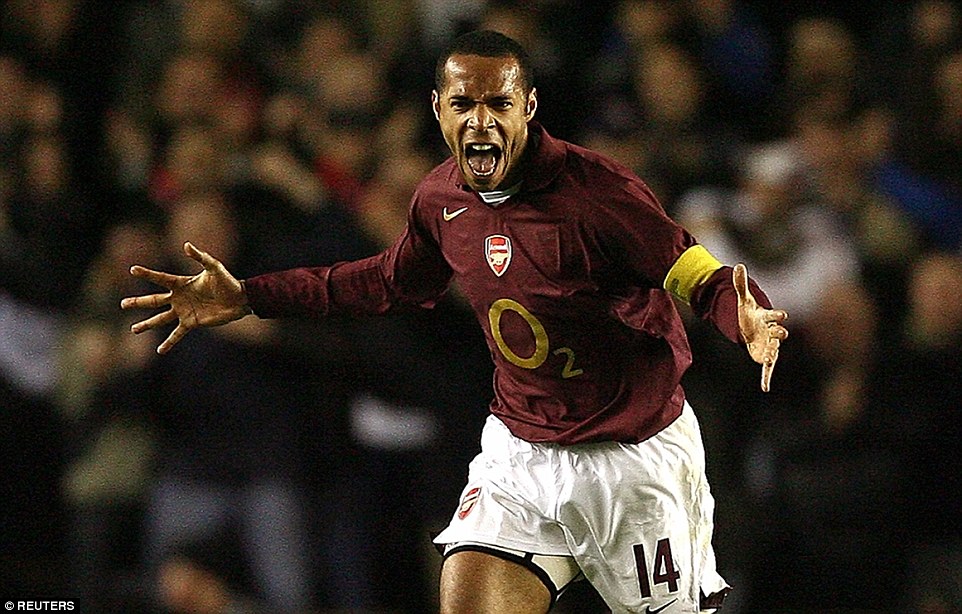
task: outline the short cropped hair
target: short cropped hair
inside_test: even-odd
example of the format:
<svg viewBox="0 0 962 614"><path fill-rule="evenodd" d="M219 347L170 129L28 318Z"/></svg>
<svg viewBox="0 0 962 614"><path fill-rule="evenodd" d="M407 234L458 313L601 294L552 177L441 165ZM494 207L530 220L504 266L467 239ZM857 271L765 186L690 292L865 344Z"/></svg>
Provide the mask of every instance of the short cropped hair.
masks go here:
<svg viewBox="0 0 962 614"><path fill-rule="evenodd" d="M477 30L462 35L454 39L445 49L438 58L435 71L435 88L439 93L443 88L446 62L454 55L472 55L499 58L503 57L516 59L520 70L521 85L525 95L529 94L533 87L533 71L530 58L524 48L515 40L501 33L491 30Z"/></svg>

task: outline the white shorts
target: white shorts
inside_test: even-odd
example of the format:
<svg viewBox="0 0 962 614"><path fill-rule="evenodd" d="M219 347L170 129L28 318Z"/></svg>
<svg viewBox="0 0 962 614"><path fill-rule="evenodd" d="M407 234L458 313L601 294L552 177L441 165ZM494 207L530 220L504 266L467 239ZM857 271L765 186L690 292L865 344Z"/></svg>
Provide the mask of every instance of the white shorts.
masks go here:
<svg viewBox="0 0 962 614"><path fill-rule="evenodd" d="M568 446L530 443L513 436L500 420L490 415L481 434L481 453L470 463L467 484L450 525L433 540L449 554L462 549L482 549L520 561L539 574L554 597L582 572L614 612L642 612L699 612L700 596L727 592L725 580L717 573L712 545L714 502L706 479L704 450L697 419L687 401L680 417L658 434L638 444L600 443Z"/></svg>

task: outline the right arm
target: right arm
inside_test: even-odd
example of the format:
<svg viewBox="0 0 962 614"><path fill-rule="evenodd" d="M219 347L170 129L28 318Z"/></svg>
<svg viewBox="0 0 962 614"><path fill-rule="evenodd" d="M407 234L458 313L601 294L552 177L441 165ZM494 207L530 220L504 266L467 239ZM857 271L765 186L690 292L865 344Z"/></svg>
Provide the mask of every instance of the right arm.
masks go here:
<svg viewBox="0 0 962 614"><path fill-rule="evenodd" d="M339 263L329 267L299 268L256 276L244 281L234 278L221 262L189 243L184 246L185 254L202 265L204 270L193 276L174 275L137 266L131 267L131 274L166 288L167 292L126 298L121 303L122 309L171 307L171 308L134 324L131 329L135 334L177 322L174 330L157 348L158 353L166 353L193 328L223 325L255 312L260 317L303 316L323 316L334 313L361 314L383 313L400 304L413 304L429 307L444 293L452 275L433 237L419 226L410 214L408 226L392 247L375 256L352 262Z"/></svg>
<svg viewBox="0 0 962 614"><path fill-rule="evenodd" d="M260 317L325 316L331 314L383 314L400 305L417 305L430 308L446 290L452 274L432 236L418 227L416 221L409 216L408 226L391 247L377 255L351 262L341 262L329 267L297 268L248 278L245 283L248 300L255 314Z"/></svg>

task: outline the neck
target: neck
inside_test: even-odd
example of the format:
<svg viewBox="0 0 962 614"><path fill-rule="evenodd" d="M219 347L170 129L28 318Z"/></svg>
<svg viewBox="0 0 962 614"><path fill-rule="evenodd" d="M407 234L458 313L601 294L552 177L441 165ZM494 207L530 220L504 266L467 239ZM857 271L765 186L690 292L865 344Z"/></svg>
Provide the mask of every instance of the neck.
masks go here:
<svg viewBox="0 0 962 614"><path fill-rule="evenodd" d="M532 153L531 140L527 137L530 135L526 132L523 138L522 149L521 153L516 164L497 187L496 190L506 190L521 183L525 169L528 165Z"/></svg>

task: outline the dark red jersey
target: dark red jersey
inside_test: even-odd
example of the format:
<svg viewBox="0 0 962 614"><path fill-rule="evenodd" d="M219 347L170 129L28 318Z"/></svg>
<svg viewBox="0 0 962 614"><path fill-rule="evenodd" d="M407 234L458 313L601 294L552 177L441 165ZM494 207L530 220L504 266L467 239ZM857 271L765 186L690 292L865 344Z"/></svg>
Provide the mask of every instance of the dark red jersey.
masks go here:
<svg viewBox="0 0 962 614"><path fill-rule="evenodd" d="M663 287L667 274L682 254L697 243L691 235L668 217L648 187L628 169L596 153L551 137L537 123L531 122L529 147L533 147L520 191L498 207L489 206L465 185L452 158L440 165L421 182L413 197L406 230L389 250L360 261L267 274L245 281L251 306L260 317L338 313L382 313L402 304L432 305L453 279L470 302L483 329L495 364L493 411L517 437L530 441L566 444L611 440L634 443L655 434L679 416L684 396L679 383L692 358L685 331L670 294ZM696 315L712 320L723 334L738 343L736 297L729 267L722 267L698 285L689 299ZM759 302L768 307L766 296L753 284L752 290Z"/></svg>

